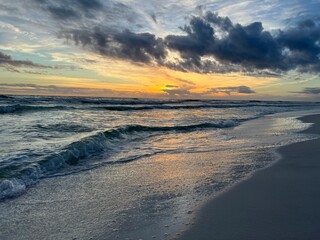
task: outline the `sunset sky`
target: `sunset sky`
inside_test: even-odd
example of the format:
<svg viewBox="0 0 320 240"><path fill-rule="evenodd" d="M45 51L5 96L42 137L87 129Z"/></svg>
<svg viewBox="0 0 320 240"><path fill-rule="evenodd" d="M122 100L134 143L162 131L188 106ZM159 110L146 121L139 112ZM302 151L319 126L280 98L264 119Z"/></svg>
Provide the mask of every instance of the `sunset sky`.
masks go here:
<svg viewBox="0 0 320 240"><path fill-rule="evenodd" d="M182 1L164 0L160 1L120 0L0 0L0 94L65 95L97 96L106 97L201 98L291 100L320 100L320 0L263 0L259 1L221 0L186 0Z"/></svg>

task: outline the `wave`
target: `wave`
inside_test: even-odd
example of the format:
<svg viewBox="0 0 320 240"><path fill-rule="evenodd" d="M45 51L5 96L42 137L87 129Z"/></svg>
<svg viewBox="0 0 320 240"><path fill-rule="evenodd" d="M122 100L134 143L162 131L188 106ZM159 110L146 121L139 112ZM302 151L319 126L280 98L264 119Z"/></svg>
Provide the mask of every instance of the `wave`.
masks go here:
<svg viewBox="0 0 320 240"><path fill-rule="evenodd" d="M202 129L215 128L224 128L236 126L238 122L234 120L224 120L226 121L222 121L219 123L203 123L191 125L171 126L160 126L154 127L150 126L134 125L130 125L123 127L120 128L116 130L112 130L112 132L121 133L145 132L169 132L173 131L182 132L188 132ZM105 132L108 133L112 133L110 132Z"/></svg>
<svg viewBox="0 0 320 240"><path fill-rule="evenodd" d="M141 111L164 110L202 109L229 108L250 108L254 107L277 108L289 108L311 106L319 106L319 103L313 102L299 102L277 101L262 101L252 100L248 101L204 100L189 99L181 100L142 99L110 98L94 98L72 97L54 97L32 96L10 96L10 98L6 98L0 99L2 106L0 106L0 114L17 113L21 113L31 111L62 110L75 109L79 110L108 111Z"/></svg>
<svg viewBox="0 0 320 240"><path fill-rule="evenodd" d="M57 123L59 124L44 125L38 124L34 125L34 127L42 130L53 132L75 132L79 133L80 132L89 132L93 131L93 129L89 127L77 124L63 123Z"/></svg>
<svg viewBox="0 0 320 240"><path fill-rule="evenodd" d="M163 100L147 99L149 100L143 99L97 99L87 98L85 99L73 99L73 101L78 101L82 104L102 105L157 105L172 104L176 104L192 102L201 102L202 100L191 99L183 100Z"/></svg>
<svg viewBox="0 0 320 240"><path fill-rule="evenodd" d="M73 109L75 108L64 106L37 106L23 105L18 104L14 105L0 106L0 114L6 114L19 113L33 111L41 111L60 110Z"/></svg>
<svg viewBox="0 0 320 240"><path fill-rule="evenodd" d="M99 132L93 135L84 138L67 146L58 153L50 155L39 161L25 166L17 166L16 163L8 163L2 162L2 168L0 168L0 200L15 197L22 194L28 187L38 182L40 179L56 175L63 170L77 168L79 170L83 170L83 168L89 168L90 164L86 164L87 160L93 159L103 153L108 151L115 152L117 147L122 141L126 141L139 136L147 138L153 136L156 134L162 134L174 132L178 132L183 133L206 129L226 128L235 126L239 124L239 122L232 120L222 120L217 123L204 123L192 125L178 126L161 126L157 127L138 125L129 125L123 126L110 130ZM126 162L138 159L145 155L137 156L136 157L121 159L117 161L107 160L104 162L105 164L126 163Z"/></svg>
<svg viewBox="0 0 320 240"><path fill-rule="evenodd" d="M200 109L221 108L238 108L259 107L275 107L273 108L299 107L303 105L295 104L266 104L244 103L240 104L238 103L236 104L212 104L190 105L158 105L136 106L109 106L93 107L92 109L100 110L117 111L131 111L152 110L177 110L190 109L188 110L196 109Z"/></svg>
<svg viewBox="0 0 320 240"><path fill-rule="evenodd" d="M30 103L28 104L37 103L46 103L69 104L95 105L142 105L140 104L147 105L152 105L173 104L193 102L200 102L208 100L188 99L152 99L130 98L104 98L82 97L69 97L47 96L12 96L0 95L0 101L8 102L9 101L15 103Z"/></svg>
<svg viewBox="0 0 320 240"><path fill-rule="evenodd" d="M10 99L13 97L6 95L0 94L0 99Z"/></svg>
<svg viewBox="0 0 320 240"><path fill-rule="evenodd" d="M204 109L227 108L240 108L263 107L283 108L292 107L302 107L306 105L298 104L283 104L273 103L263 104L260 102L256 102L252 103L217 103L211 104L209 103L193 105L167 105L164 103L157 105L147 105L149 104L139 106L135 105L121 105L119 103L114 106L87 106L85 107L65 105L55 105L51 106L35 105L23 105L19 104L3 106L0 106L0 114L13 114L18 113L42 111L61 110L80 110L80 109L84 110L111 111L136 111L169 110L189 110ZM315 103L312 105L308 105L309 107L314 106L318 106L320 105Z"/></svg>

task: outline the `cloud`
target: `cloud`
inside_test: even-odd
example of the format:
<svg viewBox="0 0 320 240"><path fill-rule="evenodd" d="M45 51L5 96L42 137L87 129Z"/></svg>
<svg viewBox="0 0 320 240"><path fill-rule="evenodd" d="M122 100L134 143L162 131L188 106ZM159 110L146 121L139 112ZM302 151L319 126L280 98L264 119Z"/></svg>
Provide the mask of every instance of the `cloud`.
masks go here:
<svg viewBox="0 0 320 240"><path fill-rule="evenodd" d="M90 11L97 10L103 7L102 3L100 1L96 0L76 0L72 1L54 0L56 1L48 0L32 0L44 10L50 13L51 16L56 19L61 21L70 20L78 20L84 15L90 17L94 17L94 15Z"/></svg>
<svg viewBox="0 0 320 240"><path fill-rule="evenodd" d="M77 0L77 2L82 8L87 9L100 9L98 8L102 7L102 5L100 1L96 0Z"/></svg>
<svg viewBox="0 0 320 240"><path fill-rule="evenodd" d="M265 31L261 22L254 22L245 26L233 23L228 17L221 17L216 13L208 12L201 16L193 16L188 24L180 28L185 34L181 35L169 35L163 38L159 38L154 34L146 32L142 33L136 33L128 30L111 29L98 27L92 29L84 28L61 31L60 37L74 42L78 45L88 48L105 56L130 60L137 63L155 64L181 71L188 71L204 73L221 72L249 72L253 73L265 70L274 75L291 70L296 69L302 72L320 72L320 61L319 57L320 51L320 26L318 22L311 20L306 20L288 29L273 32ZM168 58L168 52L171 51L178 53L180 57L173 60Z"/></svg>
<svg viewBox="0 0 320 240"><path fill-rule="evenodd" d="M93 88L77 87L73 87L50 85L26 84L10 84L0 83L0 93L6 95L17 95L21 94L26 95L26 94L39 95L45 95L50 96L48 95L58 96L56 95L65 96L81 96L112 97L118 97L120 98L124 96L138 98L142 96L147 97L145 98L163 97L163 94L150 94L145 92L133 91L123 91L106 88Z"/></svg>
<svg viewBox="0 0 320 240"><path fill-rule="evenodd" d="M227 17L220 17L216 13L208 12L202 17L193 17L188 25L181 28L187 35L170 35L165 38L165 42L169 49L179 53L182 59L176 63L168 63L177 70L207 72L235 71L254 72L258 72L262 70L267 70L277 72L281 71L284 72L291 70L296 69L302 72L311 72L318 73L320 70L320 47L319 43L320 39L320 24L312 20L306 20L296 25L284 30L279 30L272 34L268 31L265 31L261 22L255 22L244 26L240 24L235 24Z"/></svg>
<svg viewBox="0 0 320 240"><path fill-rule="evenodd" d="M2 11L6 12L17 13L18 11L18 9L17 8L12 6L8 6L2 3L0 3L0 12Z"/></svg>
<svg viewBox="0 0 320 240"><path fill-rule="evenodd" d="M53 68L50 66L44 65L35 63L29 60L13 60L11 56L6 54L2 52L0 52L0 67L10 68L21 67L41 68Z"/></svg>
<svg viewBox="0 0 320 240"><path fill-rule="evenodd" d="M166 42L169 48L179 52L183 60L179 65L187 70L197 67L204 72L215 72L218 66L217 62L223 63L223 65L229 65L230 72L233 64L237 65L239 70L251 71L251 69L274 69L287 70L287 66L283 64L283 58L280 46L270 32L264 30L261 22L255 22L245 26L238 24L233 24L229 18L223 18L212 12L207 12L204 17L193 17L189 24L182 29L187 35L180 36L170 35L166 37ZM203 57L212 57L215 61L202 60Z"/></svg>
<svg viewBox="0 0 320 240"><path fill-rule="evenodd" d="M47 9L51 14L54 18L66 20L67 19L72 19L79 18L79 15L74 10L70 9L63 8L61 7L57 7L49 6Z"/></svg>
<svg viewBox="0 0 320 240"><path fill-rule="evenodd" d="M163 92L164 92L170 96L171 97L185 97L190 95L191 94L189 90L187 89L180 89L177 88L173 89L164 89Z"/></svg>
<svg viewBox="0 0 320 240"><path fill-rule="evenodd" d="M158 23L157 20L156 16L153 12L152 14L150 14L151 19L155 22L154 23L158 24L156 23Z"/></svg>
<svg viewBox="0 0 320 240"><path fill-rule="evenodd" d="M193 82L188 80L176 78L178 79L175 80L185 84L190 85L197 85Z"/></svg>
<svg viewBox="0 0 320 240"><path fill-rule="evenodd" d="M316 95L320 94L320 88L314 87L312 88L304 88L304 90L299 92L293 92L296 93L311 95Z"/></svg>
<svg viewBox="0 0 320 240"><path fill-rule="evenodd" d="M265 77L278 78L283 76L283 72L279 71L275 71L261 70L257 70L253 72L249 72L245 73L245 75L250 76L261 77Z"/></svg>
<svg viewBox="0 0 320 240"><path fill-rule="evenodd" d="M33 61L29 60L17 60L13 59L10 55L0 52L0 68L2 67L8 71L20 73L39 74L46 74L46 72L40 71L20 70L17 68L30 68L45 69L60 70L58 69L75 70L80 68L74 66L68 65L54 65L54 66L35 63Z"/></svg>
<svg viewBox="0 0 320 240"><path fill-rule="evenodd" d="M34 94L65 95L99 95L111 94L115 92L111 89L91 88L68 87L57 86L55 85L49 85L47 86L35 84L8 84L0 83L1 91L1 92L6 93L4 92L13 93L25 93Z"/></svg>
<svg viewBox="0 0 320 240"><path fill-rule="evenodd" d="M168 22L164 20L164 15L169 19L183 19L181 15L173 17L173 13L177 14L177 10L179 5L187 17L194 13L194 8L199 5L199 1L175 4L170 1L166 1L156 5L154 0L147 3L134 3L130 1L121 2L113 0L106 1L96 0L75 0L71 1L57 0L32 0L32 7L37 6L36 10L42 9L40 16L46 14L52 17L46 20L52 26L59 28L59 37L91 51L98 53L105 57L124 59L139 64L146 64L164 66L179 71L205 73L219 73L238 72L249 73L258 75L264 70L275 76L291 70L297 70L301 72L320 73L319 47L320 36L319 38L320 26L319 21L312 19L306 19L286 29L274 31L267 31L261 22L250 22L251 19L262 20L255 13L240 24L227 17L220 16L216 13L209 11L205 12L206 9L220 9L224 14L234 12L235 7L242 9L240 15L244 15L245 8L253 9L253 2L228 1L211 4L203 3L202 7L197 7L198 16L188 17L189 22L179 28L182 32L173 34L173 24L181 24L180 20ZM270 7L278 5L289 7L288 3L282 3L278 2L267 6ZM262 10L264 3L259 3L256 7ZM209 6L217 6L217 8L209 8ZM189 8L193 4L193 11ZM171 51L176 58L172 58ZM171 34L166 34L167 29ZM233 11L225 11L229 8ZM242 20L234 17L232 19ZM238 16L235 11L234 16ZM161 34L160 38L157 33Z"/></svg>
<svg viewBox="0 0 320 240"><path fill-rule="evenodd" d="M126 29L122 27L130 25L130 30L141 18L141 17L134 8L127 5L121 2L114 0L103 1L99 0L74 0L70 1L60 0L30 0L32 4L27 6L34 8L43 14L45 14L46 19L49 23L53 23L57 27L63 29L81 30L99 27L111 29ZM51 19L47 17L49 15Z"/></svg>
<svg viewBox="0 0 320 240"><path fill-rule="evenodd" d="M299 23L296 27L292 27L284 31L280 31L279 35L277 36L277 40L286 52L286 59L287 63L291 66L296 66L300 71L305 72L319 72L320 68L319 69L320 60L319 62L320 52L320 43L319 45L320 37L320 25L314 21L310 20L306 20Z"/></svg>
<svg viewBox="0 0 320 240"><path fill-rule="evenodd" d="M249 87L247 86L239 86L237 92L239 93L248 94L252 94L256 92Z"/></svg>
<svg viewBox="0 0 320 240"><path fill-rule="evenodd" d="M60 37L63 38L74 41L78 45L91 48L92 50L101 54L101 55L124 59L130 60L134 62L143 63L150 63L155 62L159 64L166 58L166 51L164 43L162 39L158 38L153 34L147 33L134 33L128 30L125 30L121 32L114 32L104 31L99 28L95 28L93 31L89 30L71 31L73 30L61 32Z"/></svg>
<svg viewBox="0 0 320 240"><path fill-rule="evenodd" d="M228 87L212 88L208 90L208 93L214 93L212 94L220 93L224 93L228 95L232 95L233 93L248 94L253 94L256 92L249 87L247 86L239 86L237 87Z"/></svg>
<svg viewBox="0 0 320 240"><path fill-rule="evenodd" d="M164 87L169 88L178 88L180 86L168 84Z"/></svg>

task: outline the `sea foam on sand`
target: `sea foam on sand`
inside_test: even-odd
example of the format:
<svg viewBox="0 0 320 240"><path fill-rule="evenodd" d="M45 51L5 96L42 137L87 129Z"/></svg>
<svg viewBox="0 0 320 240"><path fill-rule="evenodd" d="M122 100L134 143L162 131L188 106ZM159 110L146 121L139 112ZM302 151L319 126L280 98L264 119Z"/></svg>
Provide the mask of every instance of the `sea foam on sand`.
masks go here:
<svg viewBox="0 0 320 240"><path fill-rule="evenodd" d="M193 226L183 232L179 239L197 239L201 240L210 239L224 240L271 239L320 239L320 232L319 228L320 218L320 192L319 188L320 180L320 163L319 159L320 153L320 140L317 135L316 139L295 143L282 147L278 150L282 157L279 161L270 167L258 172L247 180L242 182L223 194L214 199L205 205L197 216ZM312 127L304 131L303 133L320 134L320 115L312 115L299 118L303 121L309 123L315 123Z"/></svg>
<svg viewBox="0 0 320 240"><path fill-rule="evenodd" d="M257 168L266 166L272 160L268 151L279 145L300 140L304 137L289 134L307 126L294 119L294 116L270 117L245 123L236 128L218 132L195 132L191 135L175 134L167 135L162 140L169 150L171 145L186 141L199 150L196 140L204 141L210 147L196 153L192 152L192 147L187 151L170 152L143 158L126 164L110 165L75 174L60 177L45 179L20 197L0 203L1 220L0 225L0 240L35 239L96 239L100 240L115 239L170 239L185 226L193 216L196 208L202 202L239 180L244 178ZM263 187L258 195L264 199L268 199L272 196ZM206 236L212 239L211 235L200 235L196 231L194 236L190 239L205 239ZM235 208L246 210L241 204L244 200L237 201ZM206 227L205 222L212 220L204 218L203 223L200 217L197 223ZM226 224L224 230L228 232L236 227ZM229 211L231 218L242 215ZM220 201L223 194L216 199L226 205L228 201ZM248 204L251 212L254 205ZM192 227L184 236L189 236ZM240 191L240 195L244 197L246 193ZM263 159L256 162L256 157ZM205 217L213 214L204 214ZM225 216L225 212L220 213Z"/></svg>

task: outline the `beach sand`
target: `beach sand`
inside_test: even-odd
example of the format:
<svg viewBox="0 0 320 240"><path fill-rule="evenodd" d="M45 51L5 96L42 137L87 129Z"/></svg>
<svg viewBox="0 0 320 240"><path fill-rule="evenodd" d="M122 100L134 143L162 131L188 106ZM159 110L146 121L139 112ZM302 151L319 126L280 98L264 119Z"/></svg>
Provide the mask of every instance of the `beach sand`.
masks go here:
<svg viewBox="0 0 320 240"><path fill-rule="evenodd" d="M132 239L172 239L196 218L195 225L186 231L182 239L228 239L226 234L231 234L229 239L261 239L260 234L269 239L278 239L263 232L281 235L270 229L272 225L289 230L297 230L302 226L309 226L308 234L316 235L317 226L309 223L318 223L317 205L318 197L310 194L317 194L317 169L308 165L315 165L317 154L301 163L301 156L309 156L310 152L317 151L315 147L318 141L310 141L281 148L281 152L289 152L288 160L283 159L273 167L259 172L251 179L239 184L209 203L199 215L197 209L210 196L214 196L222 189L233 184L230 179L240 180L256 167L264 166L273 160L272 150L275 142L283 142L273 136L267 136L267 144L268 148L257 152L255 146L259 143L258 139L271 129L270 134L280 134L279 128L285 124L297 124L282 117L278 119L273 116L243 124L230 132L239 136L226 141L230 145L239 144L251 137L256 140L251 144L252 139L231 152L229 147L219 151L200 152L196 153L186 152L155 155L119 165L113 164L99 167L91 170L63 176L43 179L20 197L0 202L0 240L45 239L49 240L88 239L97 240ZM298 218L297 227L290 222L295 218L289 215L302 215L301 211L308 216ZM231 171L240 166L251 166L248 171ZM222 141L214 139L208 143L215 147ZM319 125L316 125L306 132L319 131ZM299 205L310 207L310 213L306 212ZM234 178L220 173L239 174ZM253 233L254 238L240 234ZM314 117L308 117L303 120L318 120ZM297 235L297 239L315 239L301 237ZM292 176L298 183L292 182ZM307 174L311 179L304 179ZM280 224L288 224L286 228ZM305 165L302 172L301 164ZM302 129L298 123L297 128ZM301 136L296 136L299 141ZM304 195L299 193L306 191Z"/></svg>
<svg viewBox="0 0 320 240"><path fill-rule="evenodd" d="M216 240L236 240L291 239L320 239L320 139L315 139L280 147L277 151L281 154L282 158L272 166L257 172L250 178L238 184L229 190L210 201L201 209L196 217L193 225L182 233L179 239L206 240L204 239ZM303 132L305 133L320 134L320 115L313 115L300 118L303 122L316 123L311 127Z"/></svg>

